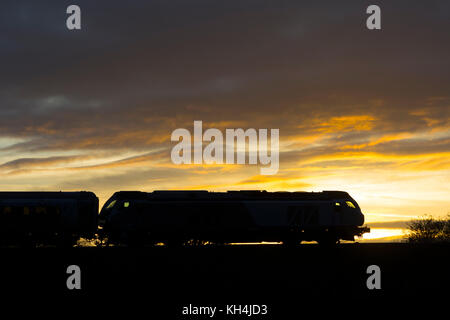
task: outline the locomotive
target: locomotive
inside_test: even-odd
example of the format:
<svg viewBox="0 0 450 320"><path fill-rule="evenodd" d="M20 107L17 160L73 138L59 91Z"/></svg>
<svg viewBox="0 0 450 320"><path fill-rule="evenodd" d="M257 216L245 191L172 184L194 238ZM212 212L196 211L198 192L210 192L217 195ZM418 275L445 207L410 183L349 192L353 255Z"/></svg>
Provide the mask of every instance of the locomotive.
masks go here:
<svg viewBox="0 0 450 320"><path fill-rule="evenodd" d="M46 245L73 246L80 237L93 238L97 232L99 203L97 196L91 192L0 192L0 245L15 245L28 246L41 244Z"/></svg>
<svg viewBox="0 0 450 320"><path fill-rule="evenodd" d="M332 245L342 240L354 241L354 237L370 231L364 224L364 216L356 201L346 192L340 191L305 192L270 192L259 190L255 191L235 191L219 192L197 191L155 191L151 192L127 191L116 192L103 206L99 216L100 235L112 243L125 243L129 245L153 244L162 242L171 245L179 245L191 241L220 244L242 242L280 242L289 246L299 244L303 241L315 241L323 245Z"/></svg>

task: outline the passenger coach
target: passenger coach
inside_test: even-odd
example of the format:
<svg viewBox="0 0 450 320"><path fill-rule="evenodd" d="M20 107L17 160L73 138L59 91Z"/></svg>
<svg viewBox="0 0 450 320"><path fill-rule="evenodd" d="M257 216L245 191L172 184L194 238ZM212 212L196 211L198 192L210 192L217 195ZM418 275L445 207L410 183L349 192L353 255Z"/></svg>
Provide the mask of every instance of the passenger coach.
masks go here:
<svg viewBox="0 0 450 320"><path fill-rule="evenodd" d="M90 192L0 192L0 244L17 245L28 245L49 244L65 246L72 246L81 237L94 238L97 231L97 223L99 204L98 199L94 193Z"/></svg>

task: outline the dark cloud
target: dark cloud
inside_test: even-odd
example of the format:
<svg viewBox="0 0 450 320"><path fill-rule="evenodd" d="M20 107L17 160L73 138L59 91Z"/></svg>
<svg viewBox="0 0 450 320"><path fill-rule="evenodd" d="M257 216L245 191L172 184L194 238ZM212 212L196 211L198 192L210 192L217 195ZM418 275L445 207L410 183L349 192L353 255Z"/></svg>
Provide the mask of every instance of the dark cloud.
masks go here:
<svg viewBox="0 0 450 320"><path fill-rule="evenodd" d="M281 139L289 140L299 136L316 135L328 127L329 133L322 142L328 145L301 150L301 158L337 151L349 144L362 144L384 136L405 132L414 133L449 126L450 48L448 33L450 26L450 4L446 1L377 1L382 9L383 30L372 32L365 28L365 9L368 4L360 1L305 3L298 1L127 1L80 1L76 3L82 8L82 30L71 32L65 26L67 1L3 1L0 5L0 135L25 140L0 151L27 152L81 150L132 150L142 152L149 149L168 148L171 130L180 127L191 128L193 120L203 120L205 124L223 122L257 128L280 128ZM429 141L392 141L365 147L364 151L403 153L439 152L448 148L448 138ZM356 123L344 130L329 121L332 117L367 116L374 117L371 130L358 130ZM27 159L7 164L17 166Z"/></svg>

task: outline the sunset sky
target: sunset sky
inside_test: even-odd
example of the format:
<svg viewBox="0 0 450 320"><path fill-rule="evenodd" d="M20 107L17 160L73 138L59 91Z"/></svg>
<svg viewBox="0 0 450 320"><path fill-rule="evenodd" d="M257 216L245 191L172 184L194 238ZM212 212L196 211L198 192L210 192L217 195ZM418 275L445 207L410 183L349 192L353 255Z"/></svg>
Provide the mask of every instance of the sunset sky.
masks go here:
<svg viewBox="0 0 450 320"><path fill-rule="evenodd" d="M382 9L382 30L372 31L365 28L367 1L262 1L2 1L0 7L0 190L89 190L98 194L101 204L117 190L200 189L212 190L255 189L295 191L346 190L358 201L369 223L405 220L426 214L444 217L450 210L450 1L375 1ZM277 175L261 176L257 165L174 165L169 154L175 144L169 140L175 128L193 129L193 120L202 120L204 128L269 128L280 128L280 167ZM82 30L70 31L66 29L66 7L77 3L82 9Z"/></svg>

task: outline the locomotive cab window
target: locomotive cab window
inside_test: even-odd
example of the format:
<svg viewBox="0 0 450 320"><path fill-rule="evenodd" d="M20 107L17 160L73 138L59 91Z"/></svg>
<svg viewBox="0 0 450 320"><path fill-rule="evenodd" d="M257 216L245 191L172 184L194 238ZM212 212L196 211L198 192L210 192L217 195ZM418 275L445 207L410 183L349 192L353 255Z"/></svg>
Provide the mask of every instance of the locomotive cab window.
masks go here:
<svg viewBox="0 0 450 320"><path fill-rule="evenodd" d="M356 209L355 205L351 202L350 201L346 201L346 205L351 208Z"/></svg>
<svg viewBox="0 0 450 320"><path fill-rule="evenodd" d="M116 200L113 200L106 208L106 209L110 209L113 208L116 202Z"/></svg>

